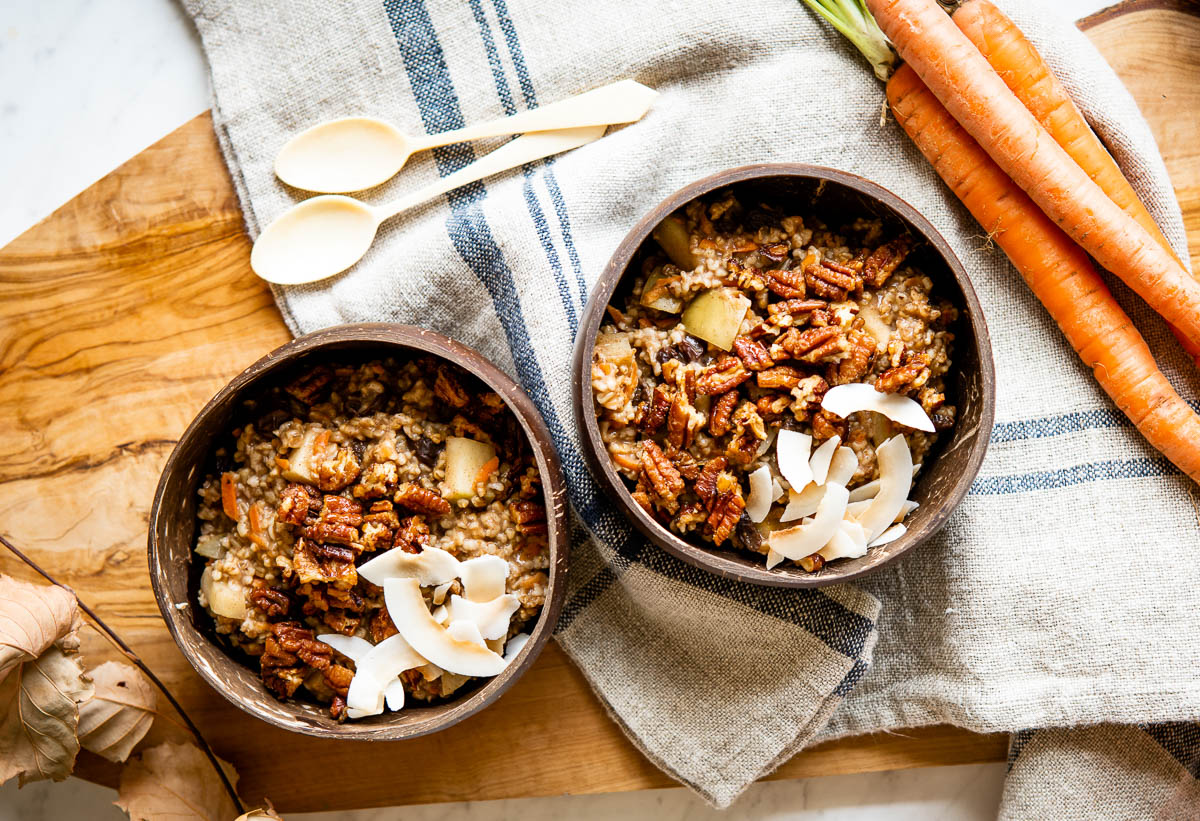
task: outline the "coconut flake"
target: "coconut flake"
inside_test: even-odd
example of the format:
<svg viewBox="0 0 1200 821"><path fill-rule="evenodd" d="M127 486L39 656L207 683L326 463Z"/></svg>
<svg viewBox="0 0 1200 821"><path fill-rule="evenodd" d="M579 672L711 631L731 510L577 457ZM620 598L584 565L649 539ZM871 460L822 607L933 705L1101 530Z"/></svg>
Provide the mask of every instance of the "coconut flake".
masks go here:
<svg viewBox="0 0 1200 821"><path fill-rule="evenodd" d="M460 563L459 576L462 580L464 597L473 602L488 602L504 594L509 570L508 564L503 558L493 555L482 555Z"/></svg>
<svg viewBox="0 0 1200 821"><path fill-rule="evenodd" d="M450 581L437 586L432 593L432 603L435 605L440 605L444 603L446 596L454 582Z"/></svg>
<svg viewBox="0 0 1200 821"><path fill-rule="evenodd" d="M850 492L850 502L856 502L874 498L878 492L880 484L879 480L876 479L854 488ZM913 475L914 479L922 466L921 463L918 463L913 466Z"/></svg>
<svg viewBox="0 0 1200 821"><path fill-rule="evenodd" d="M907 532L907 528L902 524L897 523L887 529L877 538L869 544L869 547L877 547L889 543L898 539Z"/></svg>
<svg viewBox="0 0 1200 821"><path fill-rule="evenodd" d="M835 434L815 450L810 460L810 469L813 477L812 481L819 485L825 484L834 454L841 442L840 436Z"/></svg>
<svg viewBox="0 0 1200 821"><path fill-rule="evenodd" d="M416 652L445 671L467 676L495 676L506 667L503 658L480 644L455 638L441 625L436 622L430 613L421 594L419 581L414 578L391 578L384 581L385 604L399 632Z"/></svg>
<svg viewBox="0 0 1200 821"><path fill-rule="evenodd" d="M827 544L818 551L826 562L842 558L857 558L866 554L867 550L866 534L862 526L856 522L843 520L838 526L833 536Z"/></svg>
<svg viewBox="0 0 1200 821"><path fill-rule="evenodd" d="M802 489L812 481L812 473L809 464L812 436L791 430L781 429L777 435L776 448L777 461L780 472L793 489Z"/></svg>
<svg viewBox="0 0 1200 821"><path fill-rule="evenodd" d="M880 476L879 490L868 509L858 516L858 520L867 532L867 542L875 541L895 520L905 503L912 484L912 467L911 453L903 435L897 435L881 444L876 450Z"/></svg>
<svg viewBox="0 0 1200 821"><path fill-rule="evenodd" d="M780 522L786 522L812 515L817 509L824 494L825 486L810 483L800 491L792 490L789 494L789 503L780 517Z"/></svg>
<svg viewBox="0 0 1200 821"><path fill-rule="evenodd" d="M446 607L448 618L451 625L464 621L474 624L485 639L497 639L507 634L512 615L519 609L520 603L515 595L505 594L483 603L471 601L458 595L452 595Z"/></svg>
<svg viewBox="0 0 1200 821"><path fill-rule="evenodd" d="M844 515L848 494L845 488L839 485L827 484L813 519L810 523L771 533L769 539L769 548L787 558L795 560L811 555L819 550L832 539Z"/></svg>
<svg viewBox="0 0 1200 821"><path fill-rule="evenodd" d="M389 710L397 711L403 708L405 701L405 690L403 681L398 678L390 682L384 689L384 695L386 704Z"/></svg>
<svg viewBox="0 0 1200 821"><path fill-rule="evenodd" d="M850 447L842 446L836 449L827 473L826 484L835 484L847 486L858 468L858 457Z"/></svg>
<svg viewBox="0 0 1200 821"><path fill-rule="evenodd" d="M919 503L912 500L906 500L903 504L899 513L894 521L898 523L904 520L910 514L919 507Z"/></svg>
<svg viewBox="0 0 1200 821"><path fill-rule="evenodd" d="M422 586L439 585L454 579L459 575L460 563L452 554L438 548L427 547L420 553L414 554L398 549L392 549L366 562L357 568L358 575L371 583L382 586L386 578L415 578Z"/></svg>
<svg viewBox="0 0 1200 821"><path fill-rule="evenodd" d="M530 634L520 633L515 635L509 640L504 653L504 658L506 663L510 663L519 655L531 638Z"/></svg>
<svg viewBox="0 0 1200 821"><path fill-rule="evenodd" d="M347 708L355 711L358 717L382 714L385 700L385 690L400 673L425 664L426 660L414 650L402 636L397 634L382 641L356 661L356 669L347 692L346 700Z"/></svg>
<svg viewBox="0 0 1200 821"><path fill-rule="evenodd" d="M470 643L486 647L486 642L478 626L474 623L468 620L459 620L457 621L452 621L446 629L447 635L456 640Z"/></svg>
<svg viewBox="0 0 1200 821"><path fill-rule="evenodd" d="M328 645L357 664L367 654L376 646L361 637L353 636L347 636L340 634L321 634L316 636L317 640Z"/></svg>
<svg viewBox="0 0 1200 821"><path fill-rule="evenodd" d="M432 617L437 623L445 625L449 619L449 613L447 607L443 605L435 608L432 612Z"/></svg>
<svg viewBox="0 0 1200 821"><path fill-rule="evenodd" d="M782 554L778 553L772 549L768 548L766 567L768 569L772 569L783 561L785 557Z"/></svg>
<svg viewBox="0 0 1200 821"><path fill-rule="evenodd" d="M769 449L774 441L779 430L777 427L772 427L767 433L766 437L759 446L755 454L755 458L758 458L764 455Z"/></svg>
<svg viewBox="0 0 1200 821"><path fill-rule="evenodd" d="M773 482L769 466L763 465L749 475L749 482L750 492L744 507L745 512L754 523L762 522L768 513L774 500L771 498Z"/></svg>
<svg viewBox="0 0 1200 821"><path fill-rule="evenodd" d="M867 383L853 383L834 387L825 393L821 403L823 409L840 417L844 418L855 412L870 411L878 413L903 426L929 432L935 432L933 423L920 404L908 397L898 394L882 393Z"/></svg>

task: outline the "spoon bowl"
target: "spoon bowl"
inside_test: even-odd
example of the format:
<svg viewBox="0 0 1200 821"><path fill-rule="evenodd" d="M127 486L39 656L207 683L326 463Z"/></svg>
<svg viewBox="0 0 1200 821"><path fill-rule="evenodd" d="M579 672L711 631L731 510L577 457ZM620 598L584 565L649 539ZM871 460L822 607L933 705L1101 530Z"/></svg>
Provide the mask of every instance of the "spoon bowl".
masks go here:
<svg viewBox="0 0 1200 821"><path fill-rule="evenodd" d="M280 180L295 188L322 193L363 190L385 182L401 169L414 151L409 138L389 123L370 117L347 117L318 124L293 137L278 154L275 161L275 173Z"/></svg>
<svg viewBox="0 0 1200 821"><path fill-rule="evenodd" d="M278 284L298 284L328 277L347 269L364 255L372 243L381 219L374 208L356 199L339 195L322 195L300 202L268 225L255 242L251 256L251 266L258 275L270 282Z"/></svg>

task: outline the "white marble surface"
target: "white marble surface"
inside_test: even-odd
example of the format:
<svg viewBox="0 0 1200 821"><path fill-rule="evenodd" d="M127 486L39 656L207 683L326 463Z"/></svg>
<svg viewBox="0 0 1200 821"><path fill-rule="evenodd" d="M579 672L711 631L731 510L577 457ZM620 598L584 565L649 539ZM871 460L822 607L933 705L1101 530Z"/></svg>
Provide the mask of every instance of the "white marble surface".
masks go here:
<svg viewBox="0 0 1200 821"><path fill-rule="evenodd" d="M172 0L6 0L0 4L0 192L0 246L9 241L128 158L209 107L208 80L198 40L188 20ZM1003 765L993 764L854 775L755 785L724 817L770 820L895 821L946 819L977 821L994 818L1003 780ZM457 821L461 819L521 817L527 821L568 817L582 821L620 817L654 817L661 821L696 821L720 815L680 788L639 793L560 797L425 806L405 809L405 821ZM73 779L61 784L35 784L18 791L14 781L0 788L0 821L55 821L59 819L121 819L125 815L110 805L115 792ZM289 821L380 821L397 817L394 810L289 815ZM1053 11L1076 19L1108 5L1104 0L1057 0Z"/></svg>

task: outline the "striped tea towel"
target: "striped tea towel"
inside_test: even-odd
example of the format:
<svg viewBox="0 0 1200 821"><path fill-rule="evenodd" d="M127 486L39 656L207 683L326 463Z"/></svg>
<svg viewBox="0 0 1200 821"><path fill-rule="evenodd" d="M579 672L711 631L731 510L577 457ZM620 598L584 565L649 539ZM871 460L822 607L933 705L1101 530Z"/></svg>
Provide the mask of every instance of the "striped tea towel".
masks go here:
<svg viewBox="0 0 1200 821"><path fill-rule="evenodd" d="M385 117L409 133L438 132L547 103L628 76L662 92L649 116L579 150L464 189L385 225L374 247L352 271L321 284L277 289L278 304L294 333L359 320L392 320L431 327L475 347L521 381L542 411L565 465L574 510L572 579L558 638L630 738L657 764L719 807L813 738L947 722L981 730L1200 719L1200 644L1189 634L1200 588L1200 563L1183 559L1200 537L1188 483L1144 443L1106 399L1001 254L991 249L894 123L880 123L881 91L861 58L796 1L665 0L361 0L357 2L184 0L200 31L213 73L215 124L252 234L299 198L272 177L272 158L291 134L326 118L366 113ZM801 161L838 167L872 178L911 202L941 229L971 271L992 328L999 384L996 433L975 490L939 538L859 586L787 592L723 582L670 558L638 537L600 494L581 457L569 399L571 346L589 287L628 228L662 198L685 184L722 168L763 161ZM1179 249L1184 248L1180 215L1153 139L1127 93L1084 37L1031 0L1003 3L1046 52ZM454 171L499 142L446 147L415 157L394 181L365 195L375 203ZM1190 373L1159 321L1130 305L1174 378Z"/></svg>

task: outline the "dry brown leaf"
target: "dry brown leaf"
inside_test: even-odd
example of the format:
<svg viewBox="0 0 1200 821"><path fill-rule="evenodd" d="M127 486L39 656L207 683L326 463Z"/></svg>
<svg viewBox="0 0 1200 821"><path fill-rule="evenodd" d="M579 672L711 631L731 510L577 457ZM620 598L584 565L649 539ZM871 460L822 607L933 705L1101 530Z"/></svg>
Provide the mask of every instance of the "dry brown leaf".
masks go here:
<svg viewBox="0 0 1200 821"><path fill-rule="evenodd" d="M84 748L115 762L125 762L136 744L145 736L154 720L157 703L157 694L155 688L142 672L131 665L109 661L89 672L96 694L81 706L77 733L79 740Z"/></svg>
<svg viewBox="0 0 1200 821"><path fill-rule="evenodd" d="M52 645L36 659L20 665L0 683L0 784L17 774L20 784L44 779L61 780L70 775L79 747L76 732L80 704L92 695L93 690L76 659L69 656L57 645Z"/></svg>
<svg viewBox="0 0 1200 821"><path fill-rule="evenodd" d="M267 808L256 808L249 811L238 817L235 821L283 821L282 817L276 813L270 801L267 801Z"/></svg>
<svg viewBox="0 0 1200 821"><path fill-rule="evenodd" d="M195 745L166 743L147 749L126 764L120 778L118 800L114 803L129 814L131 821L163 821L167 819L200 819L204 821L226 821L236 817L237 810L206 755ZM231 764L221 762L230 781L236 785L237 775Z"/></svg>
<svg viewBox="0 0 1200 821"><path fill-rule="evenodd" d="M67 654L79 648L76 632L81 625L76 598L63 588L51 585L36 585L20 581L0 573L0 682L19 664L35 659L56 641Z"/></svg>

